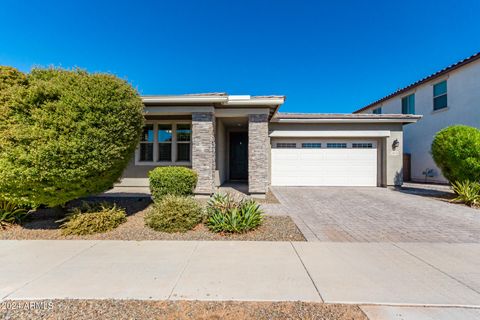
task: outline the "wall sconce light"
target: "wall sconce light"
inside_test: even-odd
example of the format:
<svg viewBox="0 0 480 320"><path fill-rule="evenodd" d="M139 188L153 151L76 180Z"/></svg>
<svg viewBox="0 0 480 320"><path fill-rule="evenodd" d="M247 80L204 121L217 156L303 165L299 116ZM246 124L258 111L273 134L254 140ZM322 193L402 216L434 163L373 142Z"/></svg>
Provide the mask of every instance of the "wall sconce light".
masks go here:
<svg viewBox="0 0 480 320"><path fill-rule="evenodd" d="M395 139L392 144L392 149L395 150L399 147L400 143L399 143L398 139Z"/></svg>

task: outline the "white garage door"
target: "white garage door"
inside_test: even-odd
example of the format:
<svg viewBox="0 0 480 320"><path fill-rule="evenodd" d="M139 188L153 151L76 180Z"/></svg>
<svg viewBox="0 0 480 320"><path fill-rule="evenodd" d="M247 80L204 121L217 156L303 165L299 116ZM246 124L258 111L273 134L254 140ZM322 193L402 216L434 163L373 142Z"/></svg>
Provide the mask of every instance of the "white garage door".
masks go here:
<svg viewBox="0 0 480 320"><path fill-rule="evenodd" d="M333 140L313 141L274 141L272 142L271 175L271 185L276 186L377 186L377 145L375 141L337 141Z"/></svg>

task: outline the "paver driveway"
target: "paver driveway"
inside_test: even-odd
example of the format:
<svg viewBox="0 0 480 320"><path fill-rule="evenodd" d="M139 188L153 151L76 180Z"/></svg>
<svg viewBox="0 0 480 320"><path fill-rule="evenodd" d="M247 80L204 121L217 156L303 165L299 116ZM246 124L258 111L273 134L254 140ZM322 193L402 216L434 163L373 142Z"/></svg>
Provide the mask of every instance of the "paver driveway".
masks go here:
<svg viewBox="0 0 480 320"><path fill-rule="evenodd" d="M384 188L318 187L273 187L272 190L282 204L264 206L267 213L272 214L287 214L291 216L309 241L347 241L370 242L436 242L463 243L480 242L480 210L474 209L440 200Z"/></svg>

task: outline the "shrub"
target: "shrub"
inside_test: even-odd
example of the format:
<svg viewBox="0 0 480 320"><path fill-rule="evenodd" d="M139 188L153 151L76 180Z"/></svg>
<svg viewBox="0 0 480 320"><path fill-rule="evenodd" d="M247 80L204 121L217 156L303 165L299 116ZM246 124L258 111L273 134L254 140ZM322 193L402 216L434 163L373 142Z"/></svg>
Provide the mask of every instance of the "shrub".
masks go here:
<svg viewBox="0 0 480 320"><path fill-rule="evenodd" d="M106 232L114 229L126 221L126 214L124 209L116 206L116 204L111 204L106 202L91 204L84 202L81 207L73 208L71 212L63 219L57 222L62 222L61 227L63 235L86 235Z"/></svg>
<svg viewBox="0 0 480 320"><path fill-rule="evenodd" d="M0 92L2 92L6 89L16 85L25 85L27 82L27 78L25 74L18 70L12 67L6 66L0 66Z"/></svg>
<svg viewBox="0 0 480 320"><path fill-rule="evenodd" d="M470 206L476 206L480 205L480 183L467 180L461 182L454 182L452 185L453 190L458 196L451 201L460 202Z"/></svg>
<svg viewBox="0 0 480 320"><path fill-rule="evenodd" d="M209 201L207 205L207 212L209 216L207 221L207 225L211 231L216 232L243 233L257 228L263 221L263 212L260 207L260 205L253 200L245 200L237 201L230 195L215 194Z"/></svg>
<svg viewBox="0 0 480 320"><path fill-rule="evenodd" d="M209 217L217 212L226 213L238 207L240 201L235 198L232 194L228 193L216 193L208 200L206 210Z"/></svg>
<svg viewBox="0 0 480 320"><path fill-rule="evenodd" d="M190 230L202 221L202 209L195 199L191 197L187 197L171 195L164 196L152 206L145 216L145 222L147 226L157 231L172 232L184 232Z"/></svg>
<svg viewBox="0 0 480 320"><path fill-rule="evenodd" d="M159 200L162 196L169 195L187 196L192 195L197 182L197 173L191 169L184 167L158 167L148 173L149 176L150 188L153 198Z"/></svg>
<svg viewBox="0 0 480 320"><path fill-rule="evenodd" d="M22 204L57 206L77 198L102 192L109 188L118 180L131 157L139 140L143 123L143 104L137 92L125 81L109 74L90 74L81 70L33 69L30 74L22 76L11 70L0 72L0 84L6 88L0 96L0 194L3 198Z"/></svg>
<svg viewBox="0 0 480 320"><path fill-rule="evenodd" d="M435 162L442 172L445 177L452 183L458 181L480 181L480 130L476 128L460 125L455 125L443 129L436 134L432 144L432 155Z"/></svg>
<svg viewBox="0 0 480 320"><path fill-rule="evenodd" d="M29 213L27 209L21 206L16 205L12 202L5 200L0 200L0 229L4 229L9 225L16 223L21 223L28 214Z"/></svg>

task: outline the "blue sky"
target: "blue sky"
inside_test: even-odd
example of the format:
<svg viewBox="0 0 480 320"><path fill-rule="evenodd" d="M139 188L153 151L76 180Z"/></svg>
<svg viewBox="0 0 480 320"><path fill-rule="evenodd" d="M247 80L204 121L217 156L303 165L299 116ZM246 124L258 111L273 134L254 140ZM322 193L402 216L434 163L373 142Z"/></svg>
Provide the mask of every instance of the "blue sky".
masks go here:
<svg viewBox="0 0 480 320"><path fill-rule="evenodd" d="M282 112L350 112L418 79L480 50L480 0L376 1L234 1L120 1L42 1L2 0L0 11L0 64L13 66L27 72L34 65L45 66L54 65L68 68L76 66L92 71L110 72L128 80L143 94L174 94L208 92L227 92L233 94L280 94L288 96Z"/></svg>

